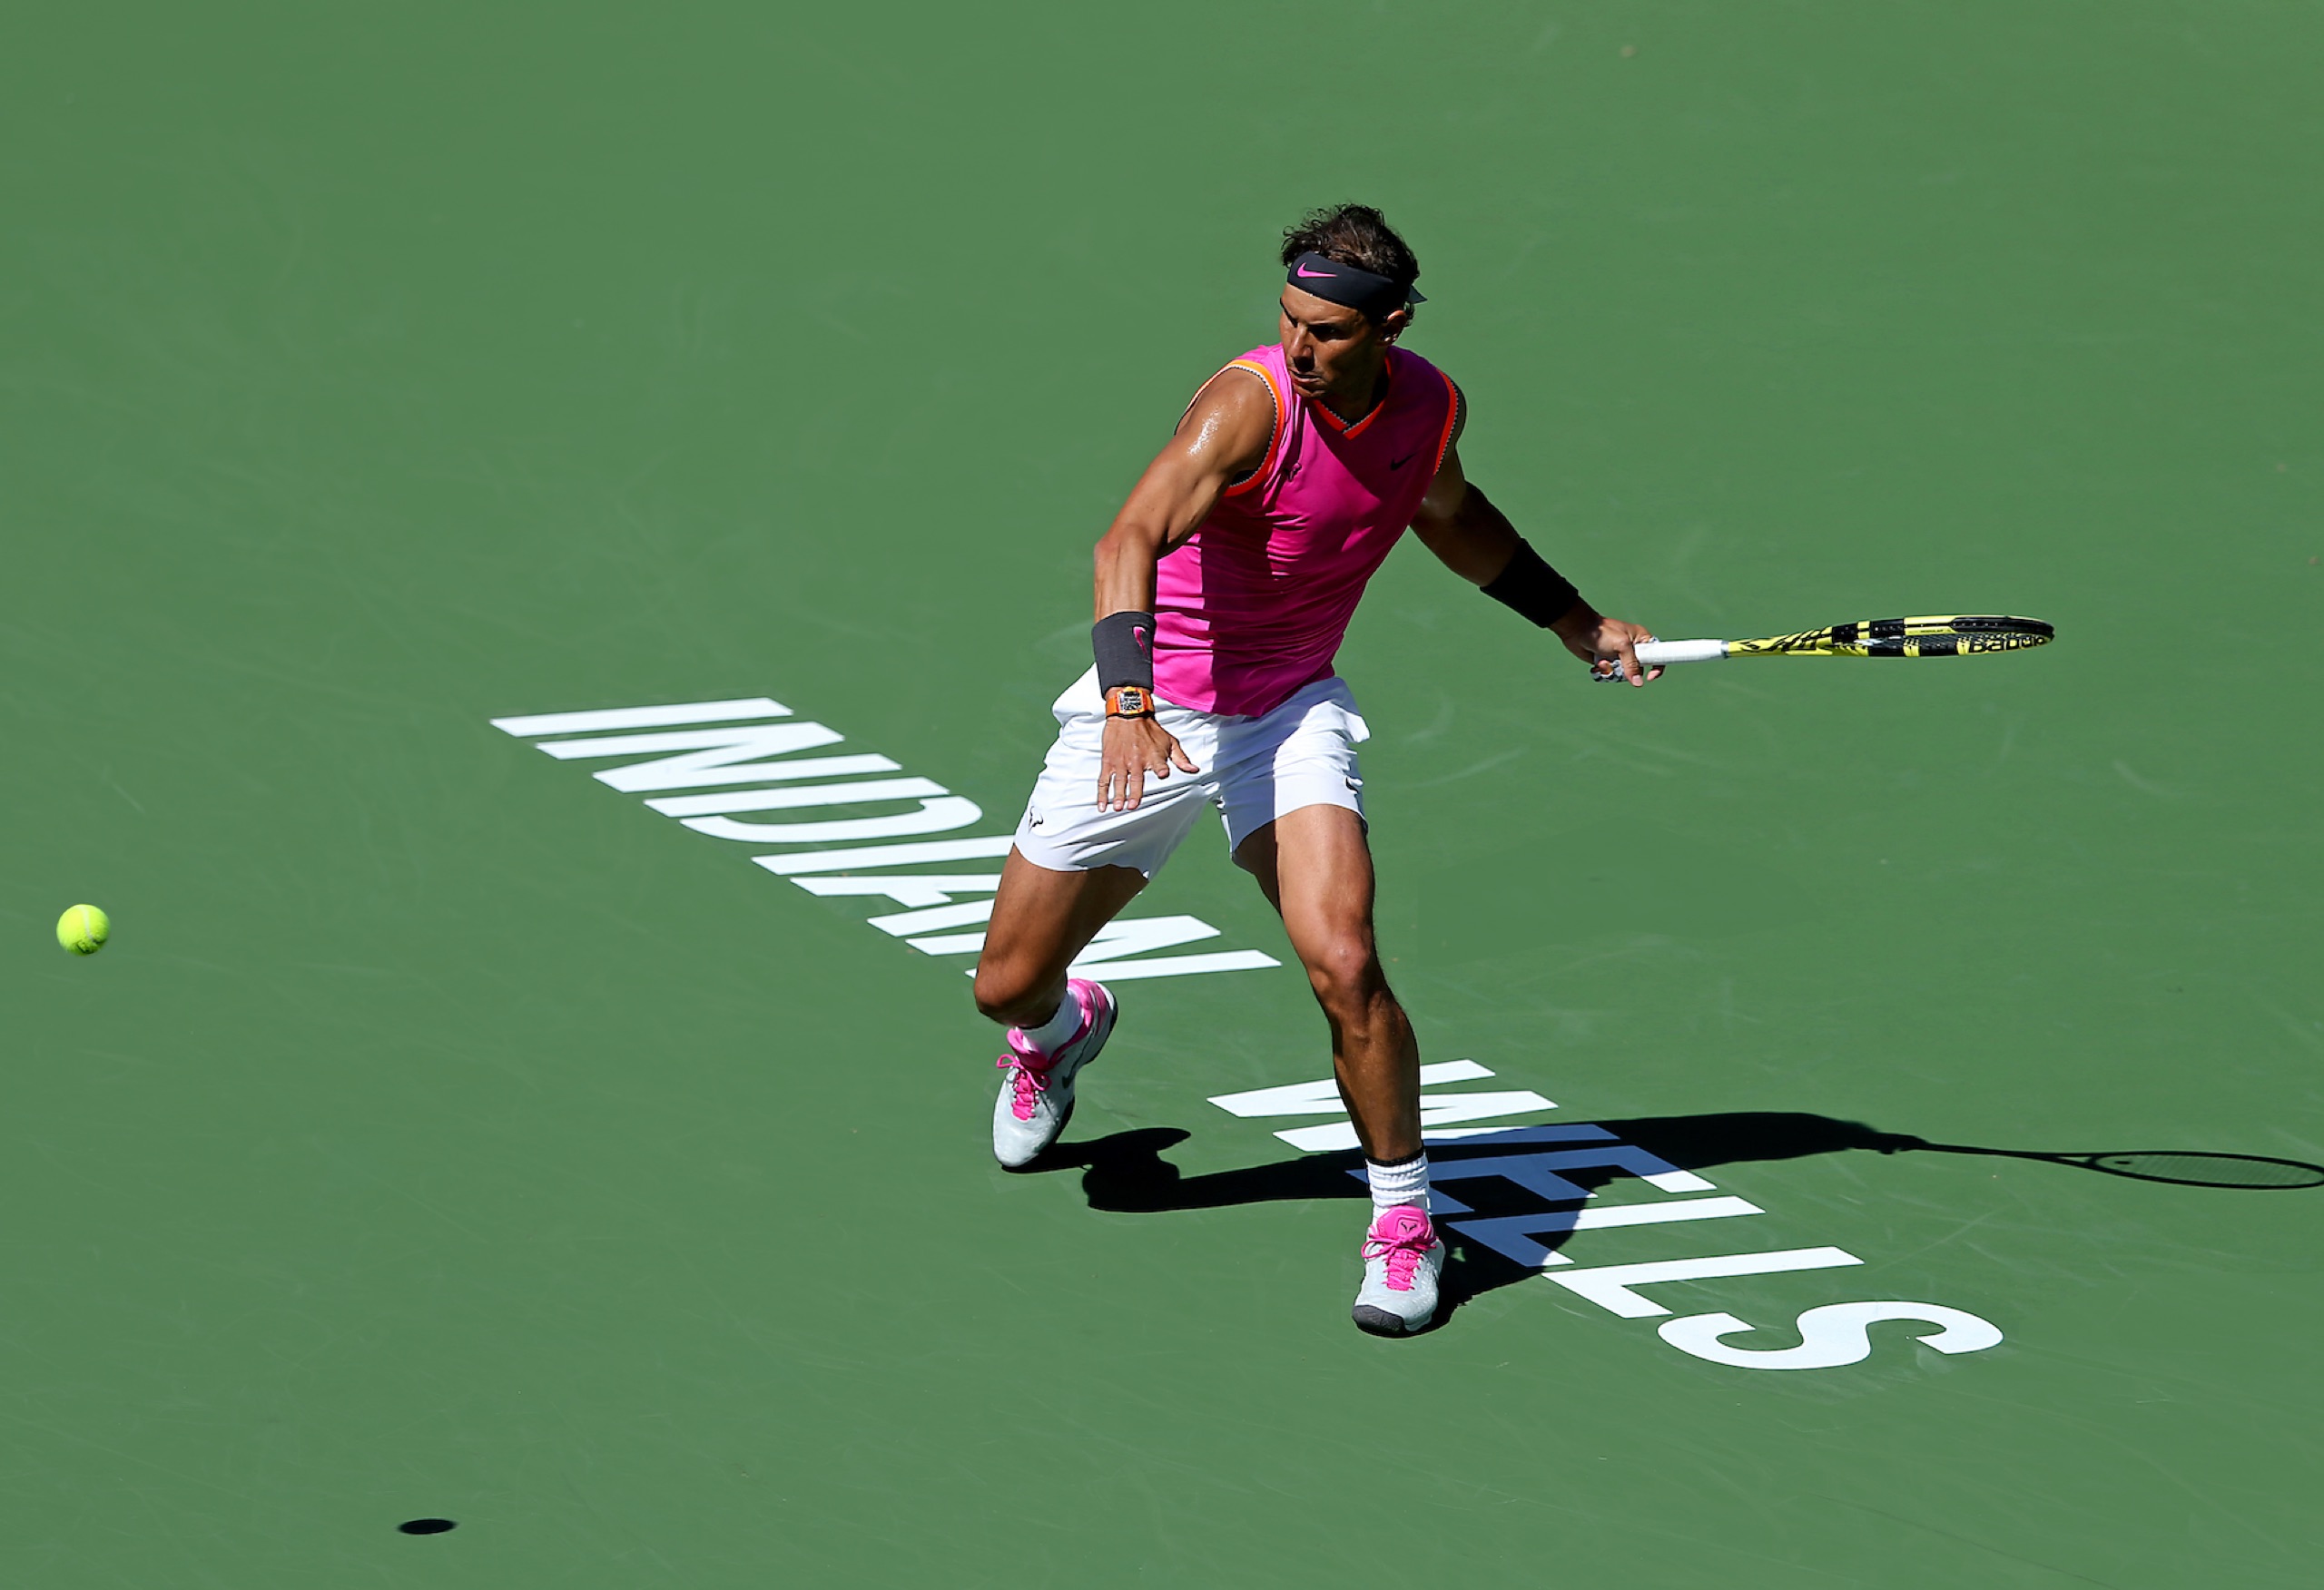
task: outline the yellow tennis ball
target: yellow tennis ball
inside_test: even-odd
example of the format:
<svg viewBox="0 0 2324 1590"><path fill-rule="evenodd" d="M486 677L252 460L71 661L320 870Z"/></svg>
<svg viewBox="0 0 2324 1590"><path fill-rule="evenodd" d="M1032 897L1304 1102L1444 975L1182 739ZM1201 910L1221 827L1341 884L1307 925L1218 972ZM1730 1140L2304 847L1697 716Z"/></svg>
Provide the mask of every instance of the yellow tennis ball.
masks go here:
<svg viewBox="0 0 2324 1590"><path fill-rule="evenodd" d="M67 909L58 920L56 934L60 945L78 955L94 955L105 944L110 931L109 919L102 908L81 903Z"/></svg>

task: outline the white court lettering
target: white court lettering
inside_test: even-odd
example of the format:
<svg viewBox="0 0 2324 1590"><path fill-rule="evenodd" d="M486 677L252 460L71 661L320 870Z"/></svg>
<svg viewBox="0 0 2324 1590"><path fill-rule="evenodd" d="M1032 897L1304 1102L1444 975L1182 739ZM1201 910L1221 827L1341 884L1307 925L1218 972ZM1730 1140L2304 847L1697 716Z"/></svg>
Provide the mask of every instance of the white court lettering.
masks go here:
<svg viewBox="0 0 2324 1590"><path fill-rule="evenodd" d="M1964 1310L1931 1304L1904 1301L1856 1301L1824 1305L1802 1311L1795 1322L1802 1342L1792 1349L1754 1349L1728 1345L1720 1339L1756 1329L1730 1313L1689 1316L1668 1320L1657 1331L1667 1343L1699 1359L1732 1367L1779 1370L1834 1368L1860 1362L1873 1351L1868 1325L1886 1320L1914 1320L1939 1328L1932 1333L1914 1333L1912 1339L1941 1353L1958 1354L1984 1350L2002 1342L2003 1333L1984 1319Z"/></svg>
<svg viewBox="0 0 2324 1590"><path fill-rule="evenodd" d="M1551 1275L1547 1279L1623 1318L1649 1318L1673 1313L1671 1309L1635 1290L1643 1286L1857 1265L1864 1261L1834 1246L1594 1267Z"/></svg>
<svg viewBox="0 0 2324 1590"><path fill-rule="evenodd" d="M793 709L766 696L499 717L490 723L561 761L639 758L594 773L596 780L625 794L694 790L706 793L660 795L644 804L705 837L786 849L750 857L753 864L822 898L885 897L908 909L869 918L870 925L931 955L973 953L982 947L982 932L940 936L938 928L978 927L990 918L990 900L956 903L955 896L992 893L999 875L910 874L891 869L1003 858L1013 849L1008 833L919 839L977 825L984 815L978 803L925 778L855 778L904 771L898 761L876 752L813 757L794 754L843 742L844 736L821 722L790 721ZM1220 936L1218 929L1190 916L1134 918L1111 924L1077 963L1117 981L1272 968L1282 963L1256 949L1168 956L1152 952ZM902 802L919 810L803 821L747 820L735 815Z"/></svg>
<svg viewBox="0 0 2324 1590"><path fill-rule="evenodd" d="M995 902L989 899L876 917L868 919L867 925L895 937L933 933L937 929L980 924L989 921Z"/></svg>
<svg viewBox="0 0 2324 1590"><path fill-rule="evenodd" d="M915 908L940 906L950 903L957 893L991 893L999 888L1000 874L972 876L914 875L862 877L809 877L797 879L798 886L812 894L826 897L878 896L887 898L902 906ZM881 926L887 918L872 918L872 925Z"/></svg>
<svg viewBox="0 0 2324 1590"><path fill-rule="evenodd" d="M1538 1093L1423 1094L1424 1144L1493 1150L1541 1147L1548 1152L1471 1153L1436 1157L1430 1166L1432 1209L1452 1235L1494 1252L1623 1319L1656 1318L1675 1311L1639 1288L1856 1266L1864 1261L1840 1248L1826 1246L1583 1267L1539 1239L1753 1216L1768 1212L1736 1195L1685 1196L1598 1206L1597 1192L1565 1173L1586 1170L1620 1171L1667 1194L1716 1193L1710 1180L1620 1140L1615 1132L1593 1123L1485 1127L1433 1125L1433 1120L1476 1117L1519 1099L1553 1109ZM1867 1326L1886 1320L1915 1320L1939 1329L1915 1339L1948 1354L1980 1351L2003 1340L2000 1330L1974 1314L1940 1304L1847 1301L1814 1307L1798 1315L1799 1346L1762 1348L1731 1345L1722 1339L1754 1329L1731 1313L1696 1314L1666 1321L1659 1339L1691 1356L1728 1367L1753 1369L1829 1369L1859 1362L1873 1351ZM1215 1096L1209 1102L1242 1119L1344 1114L1334 1083L1329 1077ZM1542 1202L1536 1211L1482 1217L1450 1190L1453 1184L1498 1178ZM1358 1146L1353 1123L1278 1130L1274 1135L1308 1152L1343 1151ZM1492 1078L1492 1070L1467 1059L1423 1065L1422 1085Z"/></svg>
<svg viewBox="0 0 2324 1590"><path fill-rule="evenodd" d="M821 723L787 723L659 733L596 737L544 743L539 749L557 760L586 760L614 756L652 757L660 752L676 752L594 774L611 788L629 792L749 782L763 777L781 777L802 762L753 762L752 758L773 758L841 742L843 737Z"/></svg>
<svg viewBox="0 0 2324 1590"><path fill-rule="evenodd" d="M1237 1116L1246 1118L1320 1114L1344 1114L1345 1106L1334 1078L1215 1096L1208 1102ZM1423 1065L1419 1078L1423 1088L1452 1082L1492 1078L1493 1073L1469 1058Z"/></svg>
<svg viewBox="0 0 2324 1590"><path fill-rule="evenodd" d="M1183 915L1134 919L1118 919L1100 928L1073 964L1088 967L1221 936L1219 929L1191 916Z"/></svg>
<svg viewBox="0 0 2324 1590"><path fill-rule="evenodd" d="M1261 952L1247 949L1186 955L1176 955L1108 961L1090 965L1078 961L1070 964L1069 970L1090 970L1108 983L1259 969L1278 966L1282 963Z"/></svg>
<svg viewBox="0 0 2324 1590"><path fill-rule="evenodd" d="M1557 1107L1554 1103L1536 1092L1520 1090L1421 1096L1421 1119L1424 1143L1478 1134L1490 1134L1494 1128L1471 1128L1468 1132L1438 1130L1459 1123L1502 1117ZM1305 1152L1322 1152L1357 1146L1358 1140L1352 1122L1276 1132L1276 1137Z"/></svg>
<svg viewBox="0 0 2324 1590"><path fill-rule="evenodd" d="M647 800L645 806L664 815L677 818L752 811L794 810L821 806L851 805L950 794L943 786L923 778L867 780L824 785L787 785L770 789L731 790Z"/></svg>
<svg viewBox="0 0 2324 1590"><path fill-rule="evenodd" d="M1599 1210L1544 1211L1530 1214L1450 1222L1451 1229L1493 1249L1517 1264L1533 1268L1569 1265L1574 1261L1531 1240L1542 1235L1580 1231L1728 1218L1765 1212L1757 1206L1737 1197L1726 1196L1622 1205ZM1465 1207L1443 1211L1448 1214L1464 1212Z"/></svg>
<svg viewBox="0 0 2324 1590"><path fill-rule="evenodd" d="M1013 835L1000 834L915 843L775 854L751 858L753 863L780 877L854 871L942 861L995 859L1007 856L1013 848Z"/></svg>
<svg viewBox="0 0 2324 1590"><path fill-rule="evenodd" d="M970 826L981 820L981 809L966 798L946 795L917 801L921 810L875 818L798 823L760 823L721 815L682 820L682 825L706 836L755 843L839 843L937 832Z"/></svg>
<svg viewBox="0 0 2324 1590"><path fill-rule="evenodd" d="M1433 1176L1440 1181L1459 1176L1494 1176L1509 1179L1551 1202L1584 1201L1595 1194L1555 1172L1570 1170L1613 1169L1638 1178L1665 1192L1696 1192L1714 1190L1712 1183L1633 1146L1618 1143L1600 1147L1506 1157L1470 1158L1446 1162L1448 1168Z"/></svg>
<svg viewBox="0 0 2324 1590"><path fill-rule="evenodd" d="M1219 936L1220 930L1189 915L1133 919L1118 919L1099 929L1085 950L1072 964L1074 969L1093 967L1119 958ZM972 954L981 949L985 935L977 933L908 939L914 947L931 955Z"/></svg>
<svg viewBox="0 0 2324 1590"><path fill-rule="evenodd" d="M1488 1128L1447 1132L1440 1130L1454 1123L1519 1114L1557 1107L1543 1096L1527 1090L1460 1094L1422 1094L1421 1100L1424 1141L1433 1142L1495 1130ZM1333 1079L1215 1096L1208 1102L1245 1118L1326 1114L1345 1116L1345 1107ZM1358 1146L1354 1124L1344 1118L1331 1124L1278 1130L1273 1134L1304 1152L1328 1152ZM1494 1074L1471 1059L1423 1064L1420 1076L1423 1089L1447 1083L1491 1078Z"/></svg>
<svg viewBox="0 0 2324 1590"><path fill-rule="evenodd" d="M566 712L493 719L490 724L515 737L528 738L564 734L600 733L676 724L698 724L792 715L791 708L765 697Z"/></svg>

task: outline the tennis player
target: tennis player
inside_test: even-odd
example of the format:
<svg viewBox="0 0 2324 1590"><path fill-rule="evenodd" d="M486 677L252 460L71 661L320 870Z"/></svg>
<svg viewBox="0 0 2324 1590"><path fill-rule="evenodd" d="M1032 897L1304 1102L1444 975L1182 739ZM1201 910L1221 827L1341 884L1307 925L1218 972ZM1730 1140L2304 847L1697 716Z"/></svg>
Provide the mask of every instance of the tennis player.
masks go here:
<svg viewBox="0 0 2324 1590"><path fill-rule="evenodd" d="M1408 526L1450 570L1552 633L1596 672L1647 682L1631 648L1646 630L1598 613L1464 475L1457 450L1467 407L1451 378L1397 342L1414 319L1416 257L1375 209L1344 204L1313 213L1285 234L1278 342L1236 358L1203 387L1096 548L1094 666L1055 702L1059 731L1007 859L974 982L979 1009L1009 1028L993 1122L993 1151L1004 1167L1025 1167L1057 1140L1071 1113L1078 1075L1102 1049L1116 1022L1116 1001L1099 982L1068 976L1069 963L1162 867L1208 804L1221 810L1231 852L1279 912L1330 1027L1335 1075L1367 1163L1374 1212L1361 1246L1364 1274L1352 1312L1362 1329L1390 1336L1422 1330L1433 1315L1444 1249L1433 1225L1419 1110L1419 1048L1374 948L1374 886L1355 748L1370 732L1333 661L1367 583Z"/></svg>

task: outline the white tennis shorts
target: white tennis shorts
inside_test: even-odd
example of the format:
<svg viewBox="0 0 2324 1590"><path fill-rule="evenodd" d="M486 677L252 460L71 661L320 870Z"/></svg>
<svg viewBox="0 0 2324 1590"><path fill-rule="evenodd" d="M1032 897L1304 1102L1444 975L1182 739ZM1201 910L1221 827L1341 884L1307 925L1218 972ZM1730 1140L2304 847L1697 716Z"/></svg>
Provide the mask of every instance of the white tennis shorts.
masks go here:
<svg viewBox="0 0 2324 1590"><path fill-rule="evenodd" d="M1364 815L1355 746L1370 735L1345 682L1335 675L1309 684L1270 712L1256 717L1206 713L1162 704L1157 716L1199 770L1190 775L1174 767L1167 779L1147 778L1139 807L1116 812L1097 807L1105 708L1093 667L1056 700L1052 711L1060 727L1013 841L1029 861L1055 871L1086 870L1103 866L1134 867L1150 878L1185 839L1206 803L1222 813L1230 852L1256 830L1295 809L1318 804L1336 805Z"/></svg>

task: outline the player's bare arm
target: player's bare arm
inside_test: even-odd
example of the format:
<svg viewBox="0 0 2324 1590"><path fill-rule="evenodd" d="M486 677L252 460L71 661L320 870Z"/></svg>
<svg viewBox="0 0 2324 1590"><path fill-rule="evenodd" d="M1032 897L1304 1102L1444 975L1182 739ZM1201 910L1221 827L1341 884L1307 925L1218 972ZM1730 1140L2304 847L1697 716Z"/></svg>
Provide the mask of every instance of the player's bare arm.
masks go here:
<svg viewBox="0 0 2324 1590"><path fill-rule="evenodd" d="M1464 476L1455 439L1423 500L1412 526L1426 546L1452 572L1482 588L1493 588L1519 560L1531 558L1530 549L1508 518ZM1652 638L1646 627L1604 616L1577 594L1562 613L1553 617L1531 615L1558 635L1568 650L1602 675L1619 664L1624 678L1637 686L1659 676L1661 669L1641 670L1633 649L1637 643Z"/></svg>
<svg viewBox="0 0 2324 1590"><path fill-rule="evenodd" d="M1150 464L1095 550L1095 617L1101 621L1116 613L1150 612L1155 603L1157 561L1188 538L1204 521L1227 486L1263 463L1276 419L1274 399L1261 377L1232 367L1214 377L1195 398L1170 440ZM1109 718L1104 730L1103 758L1095 803L1103 810L1130 810L1140 805L1146 778L1167 779L1173 766L1190 773L1199 770L1172 735L1151 715Z"/></svg>

